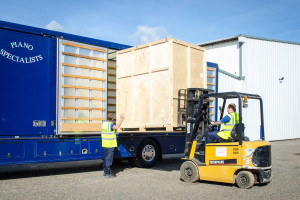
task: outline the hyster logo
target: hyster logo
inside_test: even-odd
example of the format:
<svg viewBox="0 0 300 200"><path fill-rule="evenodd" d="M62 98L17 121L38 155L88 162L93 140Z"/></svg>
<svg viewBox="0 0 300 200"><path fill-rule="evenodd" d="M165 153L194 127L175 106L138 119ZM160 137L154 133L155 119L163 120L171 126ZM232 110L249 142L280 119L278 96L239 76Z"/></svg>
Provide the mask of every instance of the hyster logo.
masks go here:
<svg viewBox="0 0 300 200"><path fill-rule="evenodd" d="M7 51L3 49L0 50L0 55L6 58L15 62L22 63L34 63L43 60L43 59L42 55L38 55L30 57L24 57L12 54ZM12 49L17 48L23 48L28 50L31 51L34 49L34 46L28 43L24 42L11 42L10 44Z"/></svg>

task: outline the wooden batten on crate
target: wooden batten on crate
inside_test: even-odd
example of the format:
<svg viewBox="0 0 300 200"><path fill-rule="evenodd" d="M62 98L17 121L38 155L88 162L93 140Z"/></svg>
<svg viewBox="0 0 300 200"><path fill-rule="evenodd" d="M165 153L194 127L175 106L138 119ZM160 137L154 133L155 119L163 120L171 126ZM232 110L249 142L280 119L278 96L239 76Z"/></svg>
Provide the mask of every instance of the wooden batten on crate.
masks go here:
<svg viewBox="0 0 300 200"><path fill-rule="evenodd" d="M201 47L171 38L165 39L127 49L117 52L117 114L125 113L126 117L119 131L172 131L178 127L177 117L178 109L178 90L189 88L207 88L207 75L205 49Z"/></svg>

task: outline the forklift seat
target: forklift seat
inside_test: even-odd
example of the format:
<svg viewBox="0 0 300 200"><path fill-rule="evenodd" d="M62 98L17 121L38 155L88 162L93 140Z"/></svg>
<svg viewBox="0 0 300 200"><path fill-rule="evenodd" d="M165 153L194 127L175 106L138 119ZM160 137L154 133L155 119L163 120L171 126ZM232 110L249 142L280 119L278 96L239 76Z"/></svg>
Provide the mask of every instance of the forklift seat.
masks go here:
<svg viewBox="0 0 300 200"><path fill-rule="evenodd" d="M226 140L227 139L222 139L222 138L218 141L219 143L228 142L234 142L239 141L239 137L238 128L239 124L235 124L231 132L231 137L230 137ZM244 123L242 123L242 133L244 139Z"/></svg>

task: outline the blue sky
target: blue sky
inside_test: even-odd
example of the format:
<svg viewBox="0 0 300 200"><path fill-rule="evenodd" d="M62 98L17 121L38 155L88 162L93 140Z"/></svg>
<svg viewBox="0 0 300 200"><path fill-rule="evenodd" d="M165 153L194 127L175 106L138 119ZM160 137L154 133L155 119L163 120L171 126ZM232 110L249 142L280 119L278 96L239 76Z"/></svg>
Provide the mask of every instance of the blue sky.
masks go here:
<svg viewBox="0 0 300 200"><path fill-rule="evenodd" d="M125 44L135 45L163 38L170 36L184 41L197 44L198 43L227 37L239 34L243 34L291 41L300 42L300 0L250 0L246 1L242 0L161 0L157 1L145 0L85 0L79 1L75 0L71 1L67 0L0 0L0 20L23 24L32 26L57 30L64 32Z"/></svg>

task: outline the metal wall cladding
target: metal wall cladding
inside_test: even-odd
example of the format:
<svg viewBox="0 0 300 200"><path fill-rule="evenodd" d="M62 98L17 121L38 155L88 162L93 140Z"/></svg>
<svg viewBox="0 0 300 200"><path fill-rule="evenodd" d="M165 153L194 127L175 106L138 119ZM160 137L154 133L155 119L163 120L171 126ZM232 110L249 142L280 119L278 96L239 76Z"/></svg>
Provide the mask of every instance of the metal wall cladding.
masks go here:
<svg viewBox="0 0 300 200"><path fill-rule="evenodd" d="M300 73L299 69L300 63L300 45L279 42L248 38L241 38L244 43L242 46L242 70L246 80L237 80L224 74L220 73L219 78L219 92L230 91L236 91L248 93L258 94L263 98L264 106L265 134L267 140L282 140L287 139L300 138L300 133L299 131L300 125L297 114L300 109L299 103L300 92L299 88L300 84L299 77ZM243 120L246 126L245 133L251 140L260 139L260 127L259 102L251 102L249 99L249 105L247 109L243 109ZM207 48L207 55L210 56L210 48ZM219 61L219 65L222 70L223 62ZM217 44L214 48L218 48ZM219 57L215 53L214 56ZM283 78L283 81L278 80ZM226 48L222 50L227 51Z"/></svg>
<svg viewBox="0 0 300 200"><path fill-rule="evenodd" d="M222 43L211 46L204 47L209 51L209 54L207 54L207 61L213 62L216 63L222 63L221 69L222 69L236 75L240 74L239 73L239 53L238 42L236 41L229 41L231 42Z"/></svg>
<svg viewBox="0 0 300 200"><path fill-rule="evenodd" d="M300 138L300 131L299 133L300 124L297 116L300 109L299 103L300 91L300 82L299 80L300 72L299 68L300 64L300 45L252 39L247 39L245 45L245 52L243 49L243 69L245 72L246 78L245 83L247 91L260 94L264 100L265 120L265 124L266 140L278 140L285 139ZM280 82L281 77L285 78Z"/></svg>

